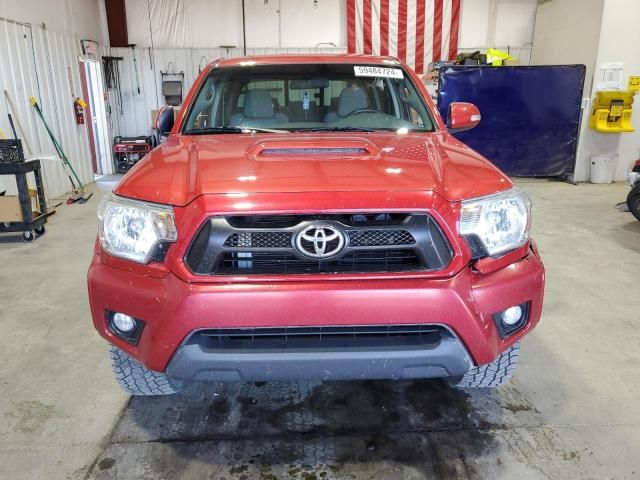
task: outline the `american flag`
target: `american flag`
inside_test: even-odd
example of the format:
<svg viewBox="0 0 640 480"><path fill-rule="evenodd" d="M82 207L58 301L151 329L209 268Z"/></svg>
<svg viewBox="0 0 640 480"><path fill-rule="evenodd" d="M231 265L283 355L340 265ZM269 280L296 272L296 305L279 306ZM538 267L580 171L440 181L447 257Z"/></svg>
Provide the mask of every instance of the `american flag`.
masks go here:
<svg viewBox="0 0 640 480"><path fill-rule="evenodd" d="M381 55L391 55L404 61L419 73L423 73L431 61L454 59L457 54L461 0L347 0L347 26L348 52Z"/></svg>

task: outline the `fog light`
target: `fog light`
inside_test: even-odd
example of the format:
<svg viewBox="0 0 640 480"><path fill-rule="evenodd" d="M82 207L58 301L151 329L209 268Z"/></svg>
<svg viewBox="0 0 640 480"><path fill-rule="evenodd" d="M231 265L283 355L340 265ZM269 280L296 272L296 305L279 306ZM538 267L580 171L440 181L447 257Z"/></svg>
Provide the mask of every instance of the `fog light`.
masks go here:
<svg viewBox="0 0 640 480"><path fill-rule="evenodd" d="M493 314L493 319L497 329L499 336L503 339L509 336L525 327L528 321L530 306L530 302L524 302L524 303L510 307L502 311Z"/></svg>
<svg viewBox="0 0 640 480"><path fill-rule="evenodd" d="M116 328L120 331L125 333L130 332L135 328L136 324L135 320L132 317L122 313L115 313L113 316L113 323Z"/></svg>
<svg viewBox="0 0 640 480"><path fill-rule="evenodd" d="M501 320L505 325L512 326L518 323L522 319L523 309L519 306L514 306L505 310L502 314Z"/></svg>

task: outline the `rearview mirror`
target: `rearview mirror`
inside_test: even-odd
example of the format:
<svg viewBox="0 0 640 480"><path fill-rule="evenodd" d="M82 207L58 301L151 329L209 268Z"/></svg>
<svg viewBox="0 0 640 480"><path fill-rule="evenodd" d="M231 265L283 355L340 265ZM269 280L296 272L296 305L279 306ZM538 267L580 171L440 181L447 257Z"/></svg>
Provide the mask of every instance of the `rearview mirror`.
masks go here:
<svg viewBox="0 0 640 480"><path fill-rule="evenodd" d="M454 132L458 132L474 128L481 121L481 115L479 109L473 104L465 102L454 102L449 105L449 110L447 124L449 131Z"/></svg>

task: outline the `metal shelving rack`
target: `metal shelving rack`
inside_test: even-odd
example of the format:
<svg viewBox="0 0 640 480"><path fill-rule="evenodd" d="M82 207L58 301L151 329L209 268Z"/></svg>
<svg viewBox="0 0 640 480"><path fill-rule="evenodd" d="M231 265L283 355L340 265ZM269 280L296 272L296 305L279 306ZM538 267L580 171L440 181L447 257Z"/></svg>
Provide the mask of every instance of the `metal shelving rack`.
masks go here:
<svg viewBox="0 0 640 480"><path fill-rule="evenodd" d="M0 232L23 232L23 238L27 241L31 241L35 238L35 234L41 235L45 233L45 224L47 220L47 208L41 172L41 165L39 160L33 160L29 161L16 163L4 163L0 162L0 175L11 175L15 176L18 192L18 196L21 208L23 221L21 222L0 223ZM33 212L31 202L27 180L27 174L31 172L34 174L37 193L39 212Z"/></svg>

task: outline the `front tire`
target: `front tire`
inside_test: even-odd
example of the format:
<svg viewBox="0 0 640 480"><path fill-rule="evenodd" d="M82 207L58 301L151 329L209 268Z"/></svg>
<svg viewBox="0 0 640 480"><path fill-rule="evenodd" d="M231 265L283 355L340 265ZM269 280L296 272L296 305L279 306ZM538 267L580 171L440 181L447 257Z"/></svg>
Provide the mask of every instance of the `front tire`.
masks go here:
<svg viewBox="0 0 640 480"><path fill-rule="evenodd" d="M627 204L629 209L635 217L636 219L640 221L640 188L634 187L629 193L627 197Z"/></svg>
<svg viewBox="0 0 640 480"><path fill-rule="evenodd" d="M511 346L501 354L491 363L474 367L461 377L449 383L456 388L492 388L500 386L508 382L512 376L518 362L519 357L520 343L518 342Z"/></svg>
<svg viewBox="0 0 640 480"><path fill-rule="evenodd" d="M113 345L109 345L109 353L112 365L112 369L115 377L123 390L131 395L142 396L169 395L177 393L182 390L184 384L171 379L164 373L153 371L145 367L138 361Z"/></svg>

